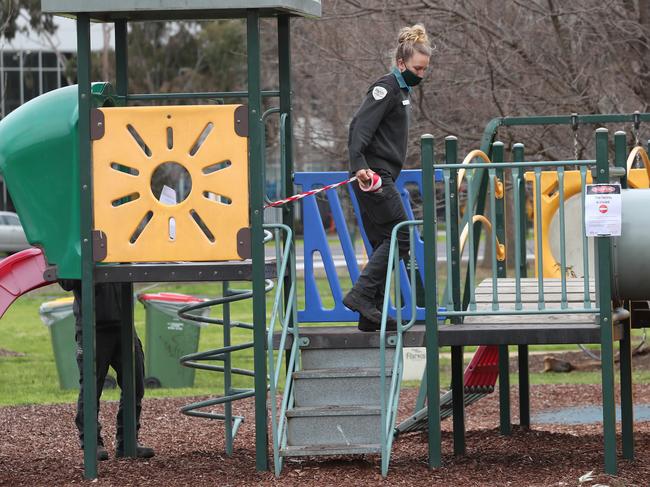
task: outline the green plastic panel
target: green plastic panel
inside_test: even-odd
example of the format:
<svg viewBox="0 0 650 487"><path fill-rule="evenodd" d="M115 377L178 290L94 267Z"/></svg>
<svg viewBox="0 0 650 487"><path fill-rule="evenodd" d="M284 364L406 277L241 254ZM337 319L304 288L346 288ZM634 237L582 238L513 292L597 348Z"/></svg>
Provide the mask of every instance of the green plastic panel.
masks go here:
<svg viewBox="0 0 650 487"><path fill-rule="evenodd" d="M232 0L185 0L181 2L174 0L108 0L101 2L90 2L86 0L41 0L42 11L74 17L76 13L84 12L89 14L91 19L106 22L122 19L135 20L155 20L188 19L201 20L221 18L246 18L246 10L252 9L259 10L262 16L274 16L280 14L286 14L310 17L321 17L322 8L320 0L250 0L246 1Z"/></svg>
<svg viewBox="0 0 650 487"><path fill-rule="evenodd" d="M43 248L48 264L57 266L58 278L79 279L81 275L80 234L78 137L77 133L78 115L77 85L55 90L40 96L23 105L0 121L0 169L30 244ZM112 87L105 83L97 83L92 86L94 106L113 106Z"/></svg>

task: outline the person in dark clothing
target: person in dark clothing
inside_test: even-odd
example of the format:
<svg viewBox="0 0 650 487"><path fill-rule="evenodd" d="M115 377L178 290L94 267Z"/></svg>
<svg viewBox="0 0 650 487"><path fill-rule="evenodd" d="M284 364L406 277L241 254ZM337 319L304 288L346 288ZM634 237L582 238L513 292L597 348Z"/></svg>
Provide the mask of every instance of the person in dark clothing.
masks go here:
<svg viewBox="0 0 650 487"><path fill-rule="evenodd" d="M99 411L100 398L109 366L115 370L118 384L122 390L122 352L120 328L121 324L121 290L119 284L106 283L95 285L95 297L96 363L97 411ZM76 322L75 329L75 338L77 345L77 361L80 377L80 385L75 422L79 433L80 447L84 448L83 415L83 392L84 388L81 309L81 282L77 280L61 280L60 285L66 290L73 291L74 297L73 310ZM135 361L136 430L139 431L142 399L144 395L144 356L141 342L136 333L134 342ZM123 438L123 394L121 394L116 424L116 434L115 453L117 458L124 457ZM108 455L101 433L101 425L97 420L97 460L108 460ZM136 448L137 457L148 458L154 456L154 450L138 444Z"/></svg>
<svg viewBox="0 0 650 487"><path fill-rule="evenodd" d="M382 315L380 310L383 303L391 234L395 225L407 219L405 210L395 184L403 166L407 151L411 89L421 81L428 67L431 54L431 47L424 27L418 24L401 29L395 54L395 65L390 73L383 76L371 85L361 105L350 124L348 145L350 162L350 173L358 178L358 184L353 185L358 202L365 231L373 250L369 260L350 292L345 296L343 303L352 310L360 313L359 329L363 331L377 331L380 327ZM409 247L408 229L398 232L399 255L403 258L408 255ZM375 192L364 192L358 185L369 185L374 172L381 176L382 184L380 190ZM389 317L386 328L395 330L396 326L395 320Z"/></svg>

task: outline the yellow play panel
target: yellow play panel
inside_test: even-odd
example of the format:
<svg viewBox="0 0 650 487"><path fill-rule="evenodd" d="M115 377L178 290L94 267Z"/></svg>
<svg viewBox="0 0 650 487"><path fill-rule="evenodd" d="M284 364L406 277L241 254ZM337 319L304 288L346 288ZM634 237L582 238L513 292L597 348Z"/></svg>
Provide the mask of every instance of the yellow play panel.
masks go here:
<svg viewBox="0 0 650 487"><path fill-rule="evenodd" d="M247 109L241 105L200 106L126 107L102 108L94 116L94 126L101 129L93 135L92 153L93 159L94 228L106 236L106 255L101 262L224 261L248 258L249 238L249 195ZM162 171L172 168L169 186L163 189L156 184ZM174 181L180 172L184 173L183 181ZM155 181L152 188L152 177L156 171Z"/></svg>

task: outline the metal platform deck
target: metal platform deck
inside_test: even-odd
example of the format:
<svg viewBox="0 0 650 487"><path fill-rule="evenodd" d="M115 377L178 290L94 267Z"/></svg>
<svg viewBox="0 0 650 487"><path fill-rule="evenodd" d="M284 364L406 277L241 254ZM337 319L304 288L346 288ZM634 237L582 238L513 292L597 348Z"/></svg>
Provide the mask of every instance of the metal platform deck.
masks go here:
<svg viewBox="0 0 650 487"><path fill-rule="evenodd" d="M600 343L600 326L596 322L596 314L585 312L575 313L572 309L583 309L585 302L584 283L582 279L567 279L566 286L565 312L548 314L506 314L467 316L462 324L439 325L439 346L466 345L503 345ZM356 326L309 326L301 325L300 336L307 342L300 348L379 348L379 332L360 332ZM497 281L497 298L499 311L515 312L516 293L515 279L503 278ZM545 310L559 310L563 307L561 281L557 279L543 279L543 301ZM538 280L534 278L521 279L520 300L522 311L539 310ZM493 307L492 279L487 279L476 288L476 307L478 311L491 311ZM404 336L404 347L419 347L425 344L425 325L414 325ZM594 281L589 282L589 306L596 310ZM614 326L614 340L622 340L623 328L617 322ZM290 347L292 342L289 337L285 347ZM273 345L278 347L279 341L276 337Z"/></svg>

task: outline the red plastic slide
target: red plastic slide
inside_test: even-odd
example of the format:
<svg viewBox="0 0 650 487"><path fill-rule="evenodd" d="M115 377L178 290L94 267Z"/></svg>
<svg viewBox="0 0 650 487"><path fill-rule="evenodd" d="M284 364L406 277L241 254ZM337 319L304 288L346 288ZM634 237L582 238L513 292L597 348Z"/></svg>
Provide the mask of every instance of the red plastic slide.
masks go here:
<svg viewBox="0 0 650 487"><path fill-rule="evenodd" d="M465 392L493 392L498 376L498 356L499 350L497 346L479 346L476 351L470 363L467 367L464 373L464 380Z"/></svg>
<svg viewBox="0 0 650 487"><path fill-rule="evenodd" d="M50 284L51 282L44 280L44 273L47 266L45 258L41 249L35 248L29 248L0 260L0 319L12 303L20 296L34 289Z"/></svg>

